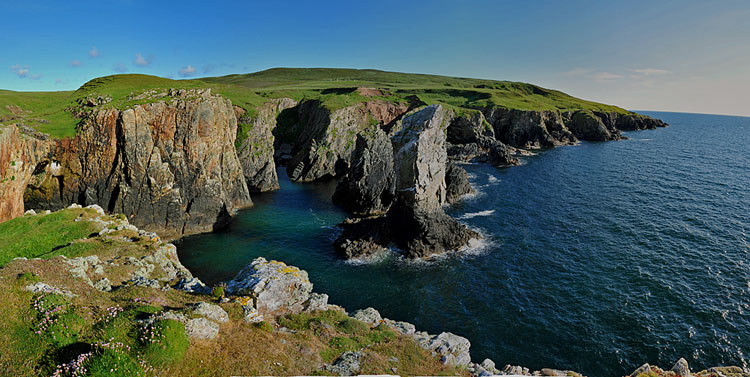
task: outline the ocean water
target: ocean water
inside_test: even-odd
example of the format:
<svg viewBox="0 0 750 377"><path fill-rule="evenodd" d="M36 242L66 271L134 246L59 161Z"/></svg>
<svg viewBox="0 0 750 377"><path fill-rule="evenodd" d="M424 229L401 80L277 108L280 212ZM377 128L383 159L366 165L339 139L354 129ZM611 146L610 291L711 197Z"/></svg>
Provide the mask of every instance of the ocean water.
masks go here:
<svg viewBox="0 0 750 377"><path fill-rule="evenodd" d="M450 331L469 338L475 362L489 356L500 366L507 364L572 369L593 377L626 375L646 361L669 368L680 357L686 357L693 370L716 365L749 365L750 356L750 118L674 113L646 113L671 123L669 128L625 133L631 140L586 144L543 151L523 159L523 166L502 169L480 164L464 165L477 192L446 210L486 236L485 241L460 255L450 255L433 262L409 262L394 255L368 263L346 263L337 257L331 245L346 214L329 202L336 183L294 184L281 172L281 191L255 196L256 206L240 213L227 230L188 237L177 244L182 262L208 284L230 279L257 255L280 260L307 270L316 290L351 311L372 305L388 318L408 321L431 333Z"/></svg>

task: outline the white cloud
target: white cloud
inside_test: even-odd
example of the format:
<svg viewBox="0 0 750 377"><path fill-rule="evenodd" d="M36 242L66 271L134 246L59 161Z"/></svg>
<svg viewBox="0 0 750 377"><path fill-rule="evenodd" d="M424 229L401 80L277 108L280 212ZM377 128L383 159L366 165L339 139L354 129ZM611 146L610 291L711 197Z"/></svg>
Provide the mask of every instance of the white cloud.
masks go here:
<svg viewBox="0 0 750 377"><path fill-rule="evenodd" d="M128 71L128 69L125 65L121 63L118 63L114 65L113 70L119 73L123 73Z"/></svg>
<svg viewBox="0 0 750 377"><path fill-rule="evenodd" d="M82 64L79 60L75 59L71 61L71 66L74 67L78 67L82 65Z"/></svg>
<svg viewBox="0 0 750 377"><path fill-rule="evenodd" d="M599 72L591 76L597 81L607 81L619 79L625 77L622 75L613 73L605 72Z"/></svg>
<svg viewBox="0 0 750 377"><path fill-rule="evenodd" d="M36 75L30 75L29 78L33 80L38 80L42 78L42 74L38 74Z"/></svg>
<svg viewBox="0 0 750 377"><path fill-rule="evenodd" d="M97 48L94 46L90 49L89 54L90 58L95 58L99 56L99 52Z"/></svg>
<svg viewBox="0 0 750 377"><path fill-rule="evenodd" d="M147 58L144 58L141 53L136 53L136 58L134 62L135 65L143 67L148 66L151 64L154 58L153 55L149 54Z"/></svg>
<svg viewBox="0 0 750 377"><path fill-rule="evenodd" d="M55 84L58 85L63 83L63 80L58 78L58 79L55 80Z"/></svg>
<svg viewBox="0 0 750 377"><path fill-rule="evenodd" d="M11 70L20 78L25 78L29 76L29 66L26 65L22 66L18 64L11 66Z"/></svg>
<svg viewBox="0 0 750 377"><path fill-rule="evenodd" d="M193 76L196 70L195 68L188 64L187 66L180 69L179 68L178 74L182 77L188 77Z"/></svg>
<svg viewBox="0 0 750 377"><path fill-rule="evenodd" d="M673 73L670 71L662 69L647 68L643 68L641 69L629 69L629 71L645 76L659 75L663 75Z"/></svg>

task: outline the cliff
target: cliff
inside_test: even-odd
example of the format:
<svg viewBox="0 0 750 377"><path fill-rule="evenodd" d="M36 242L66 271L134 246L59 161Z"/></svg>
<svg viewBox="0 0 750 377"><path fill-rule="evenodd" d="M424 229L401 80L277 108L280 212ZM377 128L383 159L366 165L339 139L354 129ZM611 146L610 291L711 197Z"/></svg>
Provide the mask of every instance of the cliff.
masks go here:
<svg viewBox="0 0 750 377"><path fill-rule="evenodd" d="M230 101L207 91L173 91L167 99L122 110L114 108L91 108L79 125L75 138L56 139L53 143L49 157L37 162L24 196L26 207L38 209L60 209L74 202L84 205L97 204L108 210L123 213L136 225L160 232L170 238L192 233L210 231L225 223L235 210L252 204L234 143L237 132L237 121Z"/></svg>
<svg viewBox="0 0 750 377"><path fill-rule="evenodd" d="M24 192L36 169L38 164L46 158L51 143L30 133L26 134L22 133L16 125L0 125L0 223L24 214Z"/></svg>

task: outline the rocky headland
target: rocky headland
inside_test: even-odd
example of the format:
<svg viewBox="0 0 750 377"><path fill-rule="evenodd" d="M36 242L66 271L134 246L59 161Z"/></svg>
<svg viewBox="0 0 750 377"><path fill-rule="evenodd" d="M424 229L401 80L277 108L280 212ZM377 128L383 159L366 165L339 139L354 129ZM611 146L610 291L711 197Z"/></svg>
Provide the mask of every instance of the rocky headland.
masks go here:
<svg viewBox="0 0 750 377"><path fill-rule="evenodd" d="M125 98L86 94L67 110L78 119L74 137L50 138L17 119L0 126L0 221L26 221L75 212L72 228L85 224L79 237L38 254L21 255L0 268L0 283L13 294L2 315L19 319L19 328L29 328L28 320L54 309L62 313L76 312L82 319L74 335L61 329L48 340L48 326L34 332L41 342L31 356L6 332L0 365L21 375L71 368L78 356L88 363L115 354L145 369L178 375L200 370L229 370L247 374L374 373L504 375L579 375L571 371L552 369L531 370L518 366L497 367L491 360L472 361L469 340L450 333L432 335L416 330L413 325L384 318L373 308L350 313L328 302L325 293L315 293L305 271L278 261L254 260L226 284L207 288L178 262L174 246L164 241L190 234L211 231L226 225L237 210L252 205L251 194L278 189L277 165L285 166L290 178L295 182L339 181L332 200L350 214L333 246L344 258L363 258L394 248L408 258L425 258L462 249L481 236L444 212L444 207L473 191L461 163L478 161L502 168L517 165L528 151L592 141L623 140L622 132L667 126L662 121L616 108L585 103L532 110L488 102L487 89L477 83L471 91L450 89L445 91L366 87L321 89L314 97L263 92L241 99L202 88L179 89L159 88L133 92ZM162 344L185 344L169 362L151 354L142 336L165 337ZM644 364L632 376L691 376L687 364L680 361L670 372ZM750 376L749 371L729 366L691 374L701 376ZM124 334L101 329L118 316L126 317ZM246 350L262 354L263 361L244 356L244 367L228 360ZM272 355L246 339L272 344L284 352ZM531 94L553 99L560 94L531 86ZM36 365L18 364L10 359L20 356L36 360ZM226 350L206 365L202 361L215 349ZM55 338L64 333L72 342L63 344ZM460 102L469 97L482 100L468 105ZM123 344L113 350L100 344Z"/></svg>

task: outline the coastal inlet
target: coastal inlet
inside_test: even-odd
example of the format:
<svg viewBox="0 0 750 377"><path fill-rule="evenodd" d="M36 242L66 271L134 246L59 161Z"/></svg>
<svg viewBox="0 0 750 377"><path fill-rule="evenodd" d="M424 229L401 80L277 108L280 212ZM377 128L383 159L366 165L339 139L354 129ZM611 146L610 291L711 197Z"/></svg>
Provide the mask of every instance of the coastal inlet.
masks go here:
<svg viewBox="0 0 750 377"><path fill-rule="evenodd" d="M674 113L648 113L673 125L664 129L624 133L630 140L556 148L522 158L522 166L500 169L485 164L464 164L476 193L449 207L446 211L486 237L462 256L448 256L433 262L406 261L394 254L370 263L342 262L331 245L346 214L330 202L335 183L292 184L280 169L280 191L252 196L256 206L239 213L226 231L187 237L177 244L181 261L208 285L228 280L257 255L280 260L307 270L318 291L328 293L331 301L353 310L375 305L388 318L408 321L429 332L450 331L470 339L473 357L480 360L488 356L500 364L573 369L592 377L626 375L645 362L667 366L684 356L694 370L717 365L747 366L750 347L750 200L748 189L750 119Z"/></svg>

